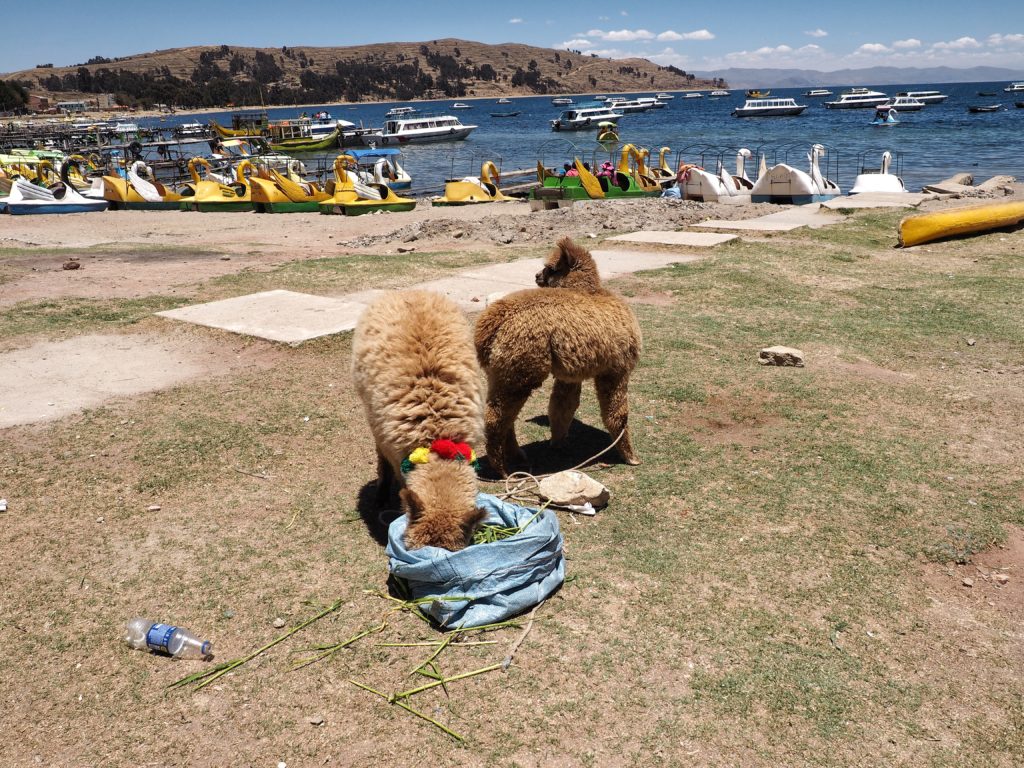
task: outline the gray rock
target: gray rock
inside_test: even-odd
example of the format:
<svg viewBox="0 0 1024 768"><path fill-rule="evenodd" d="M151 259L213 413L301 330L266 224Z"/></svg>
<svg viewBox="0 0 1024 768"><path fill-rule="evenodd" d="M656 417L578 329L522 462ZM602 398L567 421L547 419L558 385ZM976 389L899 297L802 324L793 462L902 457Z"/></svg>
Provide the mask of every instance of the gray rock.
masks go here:
<svg viewBox="0 0 1024 768"><path fill-rule="evenodd" d="M759 363L763 365L785 366L804 367L804 357L802 351L798 349L784 346L775 346L761 349L759 353Z"/></svg>

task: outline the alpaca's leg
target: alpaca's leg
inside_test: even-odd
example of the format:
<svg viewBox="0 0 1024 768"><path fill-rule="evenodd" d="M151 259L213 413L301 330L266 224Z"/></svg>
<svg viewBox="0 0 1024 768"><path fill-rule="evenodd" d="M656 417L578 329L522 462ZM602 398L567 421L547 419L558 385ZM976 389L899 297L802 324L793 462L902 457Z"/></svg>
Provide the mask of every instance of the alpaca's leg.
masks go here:
<svg viewBox="0 0 1024 768"><path fill-rule="evenodd" d="M549 402L548 413L551 432L551 444L558 444L566 438L573 418L579 406L581 391L581 384L561 381L555 379Z"/></svg>
<svg viewBox="0 0 1024 768"><path fill-rule="evenodd" d="M377 483L375 499L377 507L382 507L386 506L390 498L394 476L392 465L383 455L378 448L377 455Z"/></svg>
<svg viewBox="0 0 1024 768"><path fill-rule="evenodd" d="M629 375L606 374L595 378L595 388L600 407L602 419L611 438L615 439L621 432L622 436L615 447L626 464L635 465L641 463L632 446L628 425L628 385Z"/></svg>
<svg viewBox="0 0 1024 768"><path fill-rule="evenodd" d="M532 392L532 388L523 390L503 391L496 387L493 382L489 390L485 413L485 426L487 458L492 469L501 476L508 476L508 461L525 461L525 456L519 447L515 434L514 426L517 417Z"/></svg>

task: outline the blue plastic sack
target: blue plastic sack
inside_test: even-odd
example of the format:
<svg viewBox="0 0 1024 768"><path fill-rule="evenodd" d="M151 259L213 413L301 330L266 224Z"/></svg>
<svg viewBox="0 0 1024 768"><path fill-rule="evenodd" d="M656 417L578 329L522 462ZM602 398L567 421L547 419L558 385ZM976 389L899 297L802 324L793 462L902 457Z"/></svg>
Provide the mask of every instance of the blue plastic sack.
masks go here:
<svg viewBox="0 0 1024 768"><path fill-rule="evenodd" d="M455 552L431 546L410 550L405 547L404 536L408 520L406 514L396 518L389 527L387 552L391 574L406 582L413 599L432 597L439 598L420 605L420 609L444 628L474 627L506 620L531 608L552 593L564 580L563 540L556 513L546 509L538 515L536 510L505 502L492 495L479 493L476 506L487 512L486 524L510 527L520 526L534 518L524 531L506 539L490 543L472 545Z"/></svg>

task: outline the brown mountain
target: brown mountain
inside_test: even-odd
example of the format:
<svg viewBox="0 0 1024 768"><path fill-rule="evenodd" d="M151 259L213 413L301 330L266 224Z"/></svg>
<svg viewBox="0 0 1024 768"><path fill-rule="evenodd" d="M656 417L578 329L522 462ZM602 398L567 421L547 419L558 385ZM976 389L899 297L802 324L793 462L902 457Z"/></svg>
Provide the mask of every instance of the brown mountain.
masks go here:
<svg viewBox="0 0 1024 768"><path fill-rule="evenodd" d="M443 39L424 42L399 42L346 47L285 47L278 49L225 46L201 46L157 51L112 59L97 57L88 63L64 67L43 66L1 76L27 84L32 92L57 96L106 92L124 93L129 101L161 101L161 84L173 83L175 88L163 91L170 97L188 100L182 89L188 89L208 100L283 103L312 97L339 101L603 92L680 90L712 87L716 83L639 58L615 60L512 43L493 45L455 39Z"/></svg>

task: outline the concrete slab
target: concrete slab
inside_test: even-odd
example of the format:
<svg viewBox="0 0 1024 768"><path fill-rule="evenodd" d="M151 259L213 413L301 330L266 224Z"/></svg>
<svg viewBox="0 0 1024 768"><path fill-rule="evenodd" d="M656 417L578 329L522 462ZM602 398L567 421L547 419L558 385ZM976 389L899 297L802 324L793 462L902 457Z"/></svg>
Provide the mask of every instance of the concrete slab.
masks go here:
<svg viewBox="0 0 1024 768"><path fill-rule="evenodd" d="M608 238L613 241L621 241L679 246L709 247L736 239L737 235L717 233L677 231L638 231Z"/></svg>
<svg viewBox="0 0 1024 768"><path fill-rule="evenodd" d="M826 208L832 210L870 208L907 208L916 207L926 200L935 199L936 195L917 193L892 193L866 192L847 196L841 196L821 204Z"/></svg>
<svg viewBox="0 0 1024 768"><path fill-rule="evenodd" d="M543 259L536 258L472 268L459 273L460 275L481 280L495 280L525 287L536 287L535 280L536 273L540 271L543 265Z"/></svg>
<svg viewBox="0 0 1024 768"><path fill-rule="evenodd" d="M804 226L814 229L829 225L844 220L841 216L822 212L820 204L815 203L802 206L788 206L777 212L756 218L730 221L724 220L711 220L699 223L696 227L745 231L790 231Z"/></svg>
<svg viewBox="0 0 1024 768"><path fill-rule="evenodd" d="M160 316L294 345L318 337L352 330L366 305L343 298L330 298L282 290L273 290L229 299L160 312Z"/></svg>
<svg viewBox="0 0 1024 768"><path fill-rule="evenodd" d="M657 269L679 263L687 263L700 260L704 257L697 254L624 250L596 250L591 252L599 271L602 280L607 280L615 277L640 271Z"/></svg>
<svg viewBox="0 0 1024 768"><path fill-rule="evenodd" d="M338 298L323 297L282 290L275 290L156 313L163 317L294 345L313 338L353 330L361 314L383 291L372 289ZM448 297L467 312L477 312L503 296L522 289L536 287L534 277L542 264L541 259L527 259L481 267L410 287L436 292ZM701 258L694 254L648 252L623 250L592 251L602 280L638 271L661 268L670 264L694 261Z"/></svg>
<svg viewBox="0 0 1024 768"><path fill-rule="evenodd" d="M490 303L510 293L529 287L537 287L531 278L529 284L508 282L499 280L469 277L464 272L459 275L443 278L413 286L413 288L437 292L449 298L467 312L481 311Z"/></svg>
<svg viewBox="0 0 1024 768"><path fill-rule="evenodd" d="M115 397L133 395L167 388L209 372L200 354L184 350L165 340L136 336L114 335L88 335L57 342L43 342L28 348L0 354L0 428L57 419L85 408L96 407Z"/></svg>

